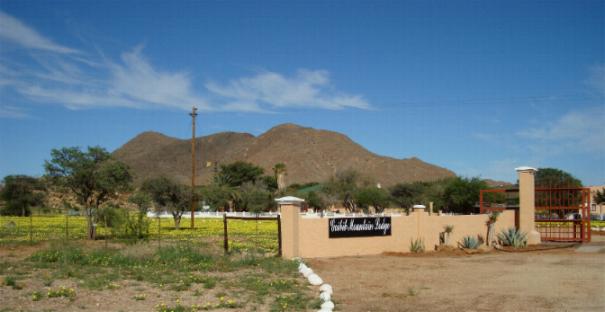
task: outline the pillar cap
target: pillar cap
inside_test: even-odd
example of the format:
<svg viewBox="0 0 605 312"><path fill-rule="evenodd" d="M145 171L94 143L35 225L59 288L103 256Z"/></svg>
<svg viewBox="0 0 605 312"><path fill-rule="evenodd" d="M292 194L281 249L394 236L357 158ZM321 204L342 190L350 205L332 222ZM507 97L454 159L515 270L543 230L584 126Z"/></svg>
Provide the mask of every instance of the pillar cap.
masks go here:
<svg viewBox="0 0 605 312"><path fill-rule="evenodd" d="M301 203L305 201L306 200L297 197L291 196L286 196L284 197L283 197L275 199L275 201L279 204L286 204Z"/></svg>
<svg viewBox="0 0 605 312"><path fill-rule="evenodd" d="M533 167L525 166L521 166L514 169L518 172L523 171L533 171L535 172L539 170Z"/></svg>
<svg viewBox="0 0 605 312"><path fill-rule="evenodd" d="M415 205L414 204L413 209L424 209L427 207L424 205Z"/></svg>

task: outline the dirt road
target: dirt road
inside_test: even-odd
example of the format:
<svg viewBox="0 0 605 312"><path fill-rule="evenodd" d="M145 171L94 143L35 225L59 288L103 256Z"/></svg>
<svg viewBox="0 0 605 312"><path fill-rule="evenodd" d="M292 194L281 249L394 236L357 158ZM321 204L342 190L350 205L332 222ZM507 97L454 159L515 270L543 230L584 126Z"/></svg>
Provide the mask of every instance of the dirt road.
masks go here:
<svg viewBox="0 0 605 312"><path fill-rule="evenodd" d="M343 311L540 311L605 311L605 244L598 252L580 252L572 249L517 253L494 252L475 255L440 255L436 253L422 255L353 257L309 260L309 265L327 282L334 286L334 298L338 310Z"/></svg>

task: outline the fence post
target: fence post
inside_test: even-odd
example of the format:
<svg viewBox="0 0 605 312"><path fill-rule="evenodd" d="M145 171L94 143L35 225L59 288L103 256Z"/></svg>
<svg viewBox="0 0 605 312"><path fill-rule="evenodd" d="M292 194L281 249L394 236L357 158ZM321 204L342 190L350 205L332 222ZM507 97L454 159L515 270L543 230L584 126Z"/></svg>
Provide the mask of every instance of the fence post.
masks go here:
<svg viewBox="0 0 605 312"><path fill-rule="evenodd" d="M69 239L69 224L68 219L69 221L68 211L65 216L65 240L68 241Z"/></svg>
<svg viewBox="0 0 605 312"><path fill-rule="evenodd" d="M161 213L157 212L158 227L158 248L162 247L161 246L161 225L160 214Z"/></svg>
<svg viewBox="0 0 605 312"><path fill-rule="evenodd" d="M30 217L29 228L29 232L30 244L33 244L33 212L30 208Z"/></svg>
<svg viewBox="0 0 605 312"><path fill-rule="evenodd" d="M281 223L281 218L279 214L277 216L278 238L278 256L281 257L282 255L282 242Z"/></svg>
<svg viewBox="0 0 605 312"><path fill-rule="evenodd" d="M229 246L228 245L228 230L227 219L227 215L225 212L223 215L224 234L224 251L227 255Z"/></svg>
<svg viewBox="0 0 605 312"><path fill-rule="evenodd" d="M540 233L535 228L535 178L534 176L537 169L530 167L519 167L514 169L518 172L519 188L519 229L527 234L528 244L532 245L541 243Z"/></svg>

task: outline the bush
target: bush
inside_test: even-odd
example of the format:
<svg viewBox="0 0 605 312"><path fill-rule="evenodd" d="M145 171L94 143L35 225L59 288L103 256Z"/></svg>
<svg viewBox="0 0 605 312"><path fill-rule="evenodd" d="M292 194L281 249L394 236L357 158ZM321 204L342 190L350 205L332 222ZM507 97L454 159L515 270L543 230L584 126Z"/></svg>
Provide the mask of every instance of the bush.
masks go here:
<svg viewBox="0 0 605 312"><path fill-rule="evenodd" d="M128 238L145 239L149 236L149 232L150 222L142 213L130 214L127 213L122 226L121 237Z"/></svg>
<svg viewBox="0 0 605 312"><path fill-rule="evenodd" d="M414 253L421 253L425 251L425 249L424 242L422 238L419 238L415 240L411 240L410 247L410 251Z"/></svg>
<svg viewBox="0 0 605 312"><path fill-rule="evenodd" d="M462 241L461 244L462 248L469 249L477 249L480 245L480 241L476 238L472 236L465 236Z"/></svg>
<svg viewBox="0 0 605 312"><path fill-rule="evenodd" d="M510 246L516 248L523 248L527 246L527 239L526 234L517 229L513 227L502 231L497 237L500 243L505 246Z"/></svg>

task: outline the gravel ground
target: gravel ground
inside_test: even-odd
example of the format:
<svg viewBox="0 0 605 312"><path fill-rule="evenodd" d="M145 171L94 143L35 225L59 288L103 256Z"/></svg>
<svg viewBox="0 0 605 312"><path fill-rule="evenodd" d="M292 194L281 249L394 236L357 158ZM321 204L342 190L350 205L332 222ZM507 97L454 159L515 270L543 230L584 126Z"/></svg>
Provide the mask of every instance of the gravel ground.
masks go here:
<svg viewBox="0 0 605 312"><path fill-rule="evenodd" d="M556 250L524 252L493 252L469 255L459 252L436 252L419 255L389 255L307 260L308 264L327 282L334 286L336 307L341 311L547 311L605 311L605 254L603 248L590 248L593 252L579 252L575 247ZM595 237L590 245L605 247L604 237Z"/></svg>

